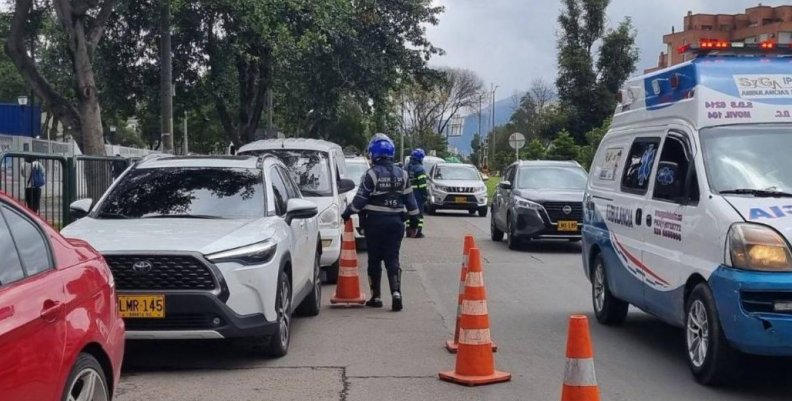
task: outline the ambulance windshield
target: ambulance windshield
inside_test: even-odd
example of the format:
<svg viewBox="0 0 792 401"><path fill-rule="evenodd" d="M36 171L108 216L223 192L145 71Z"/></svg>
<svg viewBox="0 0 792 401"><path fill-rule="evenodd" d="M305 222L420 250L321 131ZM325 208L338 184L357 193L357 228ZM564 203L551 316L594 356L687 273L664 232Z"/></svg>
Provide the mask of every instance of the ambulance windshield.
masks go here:
<svg viewBox="0 0 792 401"><path fill-rule="evenodd" d="M788 127L760 125L743 125L728 127L719 127L702 130L700 135L704 158L711 189L716 193L742 194L760 196L782 196L792 192L792 130Z"/></svg>

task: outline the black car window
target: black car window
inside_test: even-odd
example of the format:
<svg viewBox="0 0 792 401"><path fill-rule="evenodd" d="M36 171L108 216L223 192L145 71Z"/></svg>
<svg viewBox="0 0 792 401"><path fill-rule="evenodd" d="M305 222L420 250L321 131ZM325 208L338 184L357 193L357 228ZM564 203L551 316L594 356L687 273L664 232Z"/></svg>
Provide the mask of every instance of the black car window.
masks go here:
<svg viewBox="0 0 792 401"><path fill-rule="evenodd" d="M513 187L518 189L541 190L584 190L587 182L587 175L583 169L572 167L521 167L519 171L517 182L513 183Z"/></svg>
<svg viewBox="0 0 792 401"><path fill-rule="evenodd" d="M252 168L156 168L154 169L136 169L129 172L110 193L94 214L98 219L184 217L238 219L250 219L264 216L265 198L263 182L260 169Z"/></svg>
<svg viewBox="0 0 792 401"><path fill-rule="evenodd" d="M286 213L287 207L287 202L289 198L286 186L277 169L273 168L270 175L271 181L271 185L273 192L273 199L275 206L276 215L282 216Z"/></svg>
<svg viewBox="0 0 792 401"><path fill-rule="evenodd" d="M698 202L699 198L698 183L695 170L692 168L691 157L683 138L677 134L669 134L665 141L658 166L653 195L655 199L677 203L688 202Z"/></svg>
<svg viewBox="0 0 792 401"><path fill-rule="evenodd" d="M507 181L508 181L513 184L516 178L516 167L514 166L510 167L509 167L507 171Z"/></svg>
<svg viewBox="0 0 792 401"><path fill-rule="evenodd" d="M3 263L0 264L0 287L17 281L25 277L19 256L7 225L0 213L0 255L3 255Z"/></svg>
<svg viewBox="0 0 792 401"><path fill-rule="evenodd" d="M626 162L622 183L622 189L623 191L642 195L646 193L649 185L661 138L653 137L651 138L640 138L636 139L632 146Z"/></svg>
<svg viewBox="0 0 792 401"><path fill-rule="evenodd" d="M3 206L3 213L9 228L20 259L27 275L34 275L49 270L52 266L50 258L50 250L48 244L39 228L32 222L7 206Z"/></svg>

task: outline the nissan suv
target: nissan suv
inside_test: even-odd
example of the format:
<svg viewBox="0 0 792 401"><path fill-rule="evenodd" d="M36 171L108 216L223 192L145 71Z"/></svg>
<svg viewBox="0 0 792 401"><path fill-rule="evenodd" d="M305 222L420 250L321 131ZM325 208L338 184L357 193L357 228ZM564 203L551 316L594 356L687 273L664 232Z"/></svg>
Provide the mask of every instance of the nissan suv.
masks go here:
<svg viewBox="0 0 792 401"><path fill-rule="evenodd" d="M96 204L89 198L71 204L72 214L82 218L62 230L65 236L86 241L103 254L113 274L117 286L119 311L126 322L127 339L214 339L252 337L273 357L287 354L290 339L292 311L313 316L320 312L321 292L319 261L321 256L316 205L304 199L283 163L274 157L179 157L156 155L142 160L125 172Z"/></svg>
<svg viewBox="0 0 792 401"><path fill-rule="evenodd" d="M523 240L536 239L560 239L580 242L583 213L583 197L588 177L587 172L575 161L521 161L513 164L505 169L492 202L491 231L492 241L501 242L506 234L509 247L513 249L518 248Z"/></svg>

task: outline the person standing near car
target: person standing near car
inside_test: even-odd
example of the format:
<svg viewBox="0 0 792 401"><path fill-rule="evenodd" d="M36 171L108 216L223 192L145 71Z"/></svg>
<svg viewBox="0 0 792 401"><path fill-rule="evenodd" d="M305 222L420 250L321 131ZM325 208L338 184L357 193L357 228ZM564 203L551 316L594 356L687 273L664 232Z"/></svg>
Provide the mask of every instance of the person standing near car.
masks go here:
<svg viewBox="0 0 792 401"><path fill-rule="evenodd" d="M423 165L423 161L426 155L423 149L418 148L413 151L410 157L410 161L407 169L414 191L415 197L420 213L418 227L414 230L408 230L408 237L413 238L424 238L423 230L424 224L424 208L427 197L427 175Z"/></svg>
<svg viewBox="0 0 792 401"><path fill-rule="evenodd" d="M46 171L43 165L36 159L29 157L25 157L25 162L21 167L21 175L25 182L25 201L28 208L37 213L39 212L42 189L46 183Z"/></svg>
<svg viewBox="0 0 792 401"><path fill-rule="evenodd" d="M368 149L373 165L367 172L352 203L347 208L342 215L345 222L353 214L365 212L366 220L364 231L368 246L368 273L372 298L365 304L370 307L381 308L383 304L381 294L382 264L384 261L392 297L392 311L399 311L403 310L403 296L401 288L401 271L399 259L401 243L405 233L405 217L409 215L410 229L417 229L419 212L407 172L394 164L395 146L391 139L385 134L375 134L370 143Z"/></svg>

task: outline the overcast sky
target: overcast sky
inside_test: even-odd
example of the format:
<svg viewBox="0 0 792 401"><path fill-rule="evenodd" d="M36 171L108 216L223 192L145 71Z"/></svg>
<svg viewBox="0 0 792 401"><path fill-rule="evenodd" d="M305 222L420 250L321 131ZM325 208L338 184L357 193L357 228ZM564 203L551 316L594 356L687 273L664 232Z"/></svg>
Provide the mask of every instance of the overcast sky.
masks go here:
<svg viewBox="0 0 792 401"><path fill-rule="evenodd" d="M444 49L448 53L431 61L434 66L464 67L475 71L488 83L499 85L498 98L508 98L518 91L526 90L533 79L542 78L551 83L555 81L556 63L556 41L557 17L561 8L561 0L434 0L446 8L438 26L428 28L428 35L434 44ZM637 41L641 57L638 65L639 71L656 65L659 53L664 50L662 36L670 32L673 25L679 31L683 24L683 18L689 9L695 13L737 13L759 4L757 0L612 0L607 12L609 26L614 27L626 16L631 16L638 33ZM762 0L762 4L775 6L790 2Z"/></svg>

